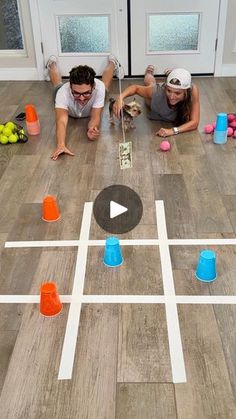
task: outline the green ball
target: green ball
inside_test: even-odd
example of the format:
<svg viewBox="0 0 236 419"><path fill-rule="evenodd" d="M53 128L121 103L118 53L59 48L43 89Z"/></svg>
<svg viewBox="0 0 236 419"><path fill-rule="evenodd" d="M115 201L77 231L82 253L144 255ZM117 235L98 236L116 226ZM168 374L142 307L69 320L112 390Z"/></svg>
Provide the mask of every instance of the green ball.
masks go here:
<svg viewBox="0 0 236 419"><path fill-rule="evenodd" d="M14 123L10 121L5 124L5 128L9 128L11 131L14 131L16 127Z"/></svg>
<svg viewBox="0 0 236 419"><path fill-rule="evenodd" d="M0 124L0 134L4 128L4 125L2 124Z"/></svg>
<svg viewBox="0 0 236 419"><path fill-rule="evenodd" d="M18 140L18 135L16 134L12 134L8 137L8 141L11 143L16 143Z"/></svg>
<svg viewBox="0 0 236 419"><path fill-rule="evenodd" d="M1 144L7 144L8 142L8 137L2 134L0 136L0 140Z"/></svg>

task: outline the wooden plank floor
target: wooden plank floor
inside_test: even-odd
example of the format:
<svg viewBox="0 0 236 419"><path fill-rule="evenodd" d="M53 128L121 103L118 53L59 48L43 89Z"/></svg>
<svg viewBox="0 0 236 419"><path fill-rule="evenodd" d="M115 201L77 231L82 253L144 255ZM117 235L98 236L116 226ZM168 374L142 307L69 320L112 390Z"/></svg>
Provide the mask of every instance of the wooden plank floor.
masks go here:
<svg viewBox="0 0 236 419"><path fill-rule="evenodd" d="M80 232L84 203L93 201L102 189L113 184L124 184L134 189L143 201L144 211L140 224L131 232L121 235L120 238L141 239L157 238L155 200L164 200L168 237L172 239L236 238L236 140L230 138L225 145L214 145L210 137L203 133L203 125L214 120L217 112L236 112L236 78L206 78L195 79L201 94L201 119L199 130L170 138L171 151L165 154L159 150L160 139L154 135L161 124L147 119L145 105L134 130L126 136L133 142L133 170L120 171L118 161L118 144L122 137L120 125L110 126L108 120L108 104L104 109L100 140L91 144L86 138L86 121L69 120L68 145L75 153L75 157L62 156L56 163L49 158L55 147L55 127L51 86L46 82L0 82L0 122L11 120L30 102L36 105L41 124L41 135L30 138L26 144L0 146L0 295L37 295L42 281L56 281L60 294L72 294L77 252L77 248L4 248L5 241L50 240L78 240ZM236 305L204 304L178 304L178 313L187 379L186 383L173 384L165 308L164 304L83 304L81 313L72 380L57 379L69 308L67 303L58 317L51 319L40 317L38 304L2 303L0 307L0 419L7 419L206 419L227 419L236 417ZM103 247L89 247L87 259L84 294L109 295L164 295L160 255L158 246L135 246L123 247L124 264L120 268L108 269L102 263ZM218 279L210 285L196 280L194 273L201 246L171 246L170 250L176 294L186 296L235 296L236 246L210 246L217 254ZM62 216L56 223L48 224L41 220L41 203L46 194L56 194ZM90 239L105 239L108 235L96 223L92 216ZM114 80L111 93L117 95L118 83ZM132 82L125 80L122 87Z"/></svg>

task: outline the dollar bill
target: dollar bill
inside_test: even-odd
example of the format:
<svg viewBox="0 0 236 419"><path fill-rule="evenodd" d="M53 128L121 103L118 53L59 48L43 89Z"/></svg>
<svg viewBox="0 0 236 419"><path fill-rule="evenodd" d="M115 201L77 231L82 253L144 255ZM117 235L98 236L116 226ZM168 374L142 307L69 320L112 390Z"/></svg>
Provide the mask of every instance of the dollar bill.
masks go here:
<svg viewBox="0 0 236 419"><path fill-rule="evenodd" d="M132 142L125 142L119 144L119 155L120 167L121 169L125 169L132 168Z"/></svg>

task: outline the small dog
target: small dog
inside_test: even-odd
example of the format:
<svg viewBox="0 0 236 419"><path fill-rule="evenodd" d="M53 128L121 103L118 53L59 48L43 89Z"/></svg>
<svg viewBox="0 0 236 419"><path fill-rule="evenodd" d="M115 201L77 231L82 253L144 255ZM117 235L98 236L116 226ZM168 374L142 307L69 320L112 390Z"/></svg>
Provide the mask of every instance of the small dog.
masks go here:
<svg viewBox="0 0 236 419"><path fill-rule="evenodd" d="M135 127L133 123L133 119L134 117L138 117L141 113L141 107L139 103L134 98L133 101L127 104L124 104L123 108L123 112L124 128L125 132L132 128L136 128ZM115 98L110 98L109 101L110 102L109 106L110 124L114 124L114 118L113 106L115 102Z"/></svg>

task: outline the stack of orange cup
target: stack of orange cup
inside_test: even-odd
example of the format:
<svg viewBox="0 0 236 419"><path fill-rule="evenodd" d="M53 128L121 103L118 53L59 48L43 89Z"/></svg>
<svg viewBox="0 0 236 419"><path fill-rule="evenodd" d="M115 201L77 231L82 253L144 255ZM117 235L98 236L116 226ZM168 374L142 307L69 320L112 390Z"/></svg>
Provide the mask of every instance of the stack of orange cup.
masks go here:
<svg viewBox="0 0 236 419"><path fill-rule="evenodd" d="M60 217L61 215L55 197L51 195L49 195L45 197L43 201L42 218L45 221L50 222L57 221Z"/></svg>
<svg viewBox="0 0 236 419"><path fill-rule="evenodd" d="M56 284L52 282L50 282L42 284L40 291L40 312L43 316L50 317L58 315L61 312L62 308L62 304L60 300L59 293L58 295Z"/></svg>
<svg viewBox="0 0 236 419"><path fill-rule="evenodd" d="M27 104L25 107L26 121L26 125L28 134L31 135L38 135L40 132L40 125L37 113L35 108L34 105L30 104Z"/></svg>

